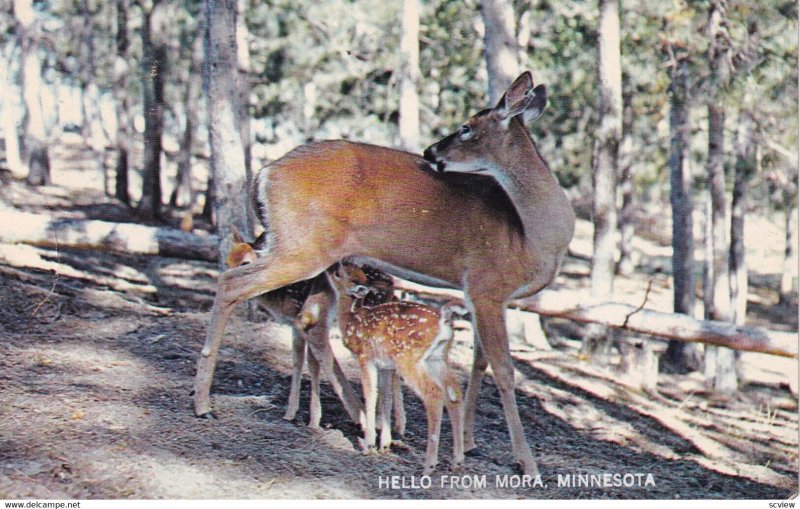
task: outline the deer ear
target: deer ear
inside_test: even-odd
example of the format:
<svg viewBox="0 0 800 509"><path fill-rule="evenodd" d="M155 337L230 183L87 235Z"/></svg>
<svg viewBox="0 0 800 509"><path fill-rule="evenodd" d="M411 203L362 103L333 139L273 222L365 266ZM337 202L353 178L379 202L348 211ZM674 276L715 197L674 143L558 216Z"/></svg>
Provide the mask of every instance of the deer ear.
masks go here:
<svg viewBox="0 0 800 509"><path fill-rule="evenodd" d="M458 301L449 301L442 307L448 309L453 315L461 317L465 317L469 312L467 308Z"/></svg>
<svg viewBox="0 0 800 509"><path fill-rule="evenodd" d="M530 71L525 71L511 84L494 109L494 114L502 121L507 122L512 118L524 112L533 96L533 80Z"/></svg>
<svg viewBox="0 0 800 509"><path fill-rule="evenodd" d="M241 234L235 225L231 224L230 226L231 232L234 242L239 243L243 243L245 242Z"/></svg>
<svg viewBox="0 0 800 509"><path fill-rule="evenodd" d="M541 116L547 106L547 92L545 84L540 84L531 91L532 98L525 110L523 114L523 119L525 123L531 122Z"/></svg>
<svg viewBox="0 0 800 509"><path fill-rule="evenodd" d="M348 289L347 294L353 297L358 298L363 298L367 296L370 292L370 288L366 286L362 285L356 285Z"/></svg>

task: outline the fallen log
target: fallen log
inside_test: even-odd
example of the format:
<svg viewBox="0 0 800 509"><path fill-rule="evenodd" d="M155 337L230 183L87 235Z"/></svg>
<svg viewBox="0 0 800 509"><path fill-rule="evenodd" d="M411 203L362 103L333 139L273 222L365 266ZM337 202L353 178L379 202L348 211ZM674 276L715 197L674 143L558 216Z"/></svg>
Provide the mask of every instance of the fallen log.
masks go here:
<svg viewBox="0 0 800 509"><path fill-rule="evenodd" d="M798 334L732 324L718 321L698 320L686 315L667 313L620 303L610 302L592 304L588 293L574 290L544 290L533 296L511 302L510 307L539 314L543 316L563 318L582 323L595 323L663 338L687 342L696 342L730 348L736 350L763 353L798 359ZM403 281L399 281L396 288L411 292L423 298L440 301L461 298L462 292L430 288Z"/></svg>
<svg viewBox="0 0 800 509"><path fill-rule="evenodd" d="M0 207L0 243L22 243L45 247L63 247L112 251L133 254L156 255L186 259L217 261L218 245L219 240L215 235L202 236L167 227L154 227L132 223L117 223L98 220L89 220L70 218L54 218L46 215L24 212L8 207Z"/></svg>
<svg viewBox="0 0 800 509"><path fill-rule="evenodd" d="M532 297L517 301L512 306L544 316L564 318L583 323L595 323L622 329L685 342L697 342L730 348L736 350L764 353L793 358L798 358L798 333L790 333L709 320L698 320L688 315L665 313L615 302L581 305L590 301L585 292L561 290L544 290Z"/></svg>

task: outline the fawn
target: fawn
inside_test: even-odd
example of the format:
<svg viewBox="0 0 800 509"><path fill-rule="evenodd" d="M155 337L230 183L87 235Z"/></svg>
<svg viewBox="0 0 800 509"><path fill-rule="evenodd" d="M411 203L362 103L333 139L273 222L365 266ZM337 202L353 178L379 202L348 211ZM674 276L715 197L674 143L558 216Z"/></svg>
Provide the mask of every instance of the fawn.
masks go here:
<svg viewBox="0 0 800 509"><path fill-rule="evenodd" d="M443 405L447 408L453 431L453 459L451 467L455 472L460 469L464 459L462 419L462 393L456 376L447 363L447 356L453 337L453 320L455 315L466 315L466 310L458 304L448 303L439 310L433 307L410 302L394 301L368 307L363 305L362 300L370 291L364 274L358 267L342 265L328 272L328 276L337 293L337 316L345 345L357 358L361 367L362 387L366 406L365 448L374 447L376 437L375 424L378 390L381 394L381 428L380 449L387 452L391 443L389 420L391 400L389 395L397 373L423 401L426 410L428 423L428 437L422 475L431 475L437 463L439 439Z"/></svg>
<svg viewBox="0 0 800 509"><path fill-rule="evenodd" d="M302 371L307 349L309 370L311 377L311 391L309 427L318 427L321 417L321 406L319 394L320 366L330 359L330 369L333 373L328 373L335 391L340 398L351 419L364 425L364 418L359 400L330 349L328 335L331 310L334 303L334 293L324 273L310 280L299 282L258 297L258 301L276 322L293 326L292 363L292 374L289 397L284 419L293 420L299 407L299 395ZM257 250L264 246L265 234L260 235L253 243L246 242L236 227L231 226L233 245L226 259L227 267L232 268L253 263L258 257ZM379 271L365 267L361 269L365 278L364 283L372 288L366 304L375 305L390 300L393 296L393 282L391 278ZM403 434L405 419L403 411L402 394L397 387L393 392L397 432Z"/></svg>

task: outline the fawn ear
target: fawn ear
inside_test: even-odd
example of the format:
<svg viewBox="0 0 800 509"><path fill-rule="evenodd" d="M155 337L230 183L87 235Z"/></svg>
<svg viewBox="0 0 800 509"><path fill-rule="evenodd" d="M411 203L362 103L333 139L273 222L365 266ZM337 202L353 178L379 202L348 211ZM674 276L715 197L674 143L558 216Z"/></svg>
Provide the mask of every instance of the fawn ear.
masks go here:
<svg viewBox="0 0 800 509"><path fill-rule="evenodd" d="M457 301L451 301L446 303L443 307L447 309L452 315L462 317L462 318L468 315L469 311L464 305Z"/></svg>
<svg viewBox="0 0 800 509"><path fill-rule="evenodd" d="M234 224L230 225L231 232L234 242L239 243L243 243L245 242L241 234Z"/></svg>
<svg viewBox="0 0 800 509"><path fill-rule="evenodd" d="M362 285L355 285L347 290L347 294L352 297L358 298L362 298L366 297L369 293L371 291L369 287Z"/></svg>
<svg viewBox="0 0 800 509"><path fill-rule="evenodd" d="M327 273L331 279L335 282L341 282L344 276L343 272L344 270L342 263L337 263L327 271Z"/></svg>

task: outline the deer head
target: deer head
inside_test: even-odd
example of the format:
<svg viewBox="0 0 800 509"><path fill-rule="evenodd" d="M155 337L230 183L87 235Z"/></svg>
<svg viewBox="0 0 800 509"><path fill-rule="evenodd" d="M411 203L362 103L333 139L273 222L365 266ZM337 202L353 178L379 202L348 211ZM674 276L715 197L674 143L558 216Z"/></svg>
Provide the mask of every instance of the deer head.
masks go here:
<svg viewBox="0 0 800 509"><path fill-rule="evenodd" d="M508 148L520 139L519 131L525 129L523 122L529 122L539 117L545 110L547 103L547 94L545 85L534 86L530 72L525 72L516 79L493 109L482 110L462 124L458 130L425 150L424 157L433 163L438 171L487 174L498 178L503 172L498 170L497 165L508 159L508 155L516 153Z"/></svg>

